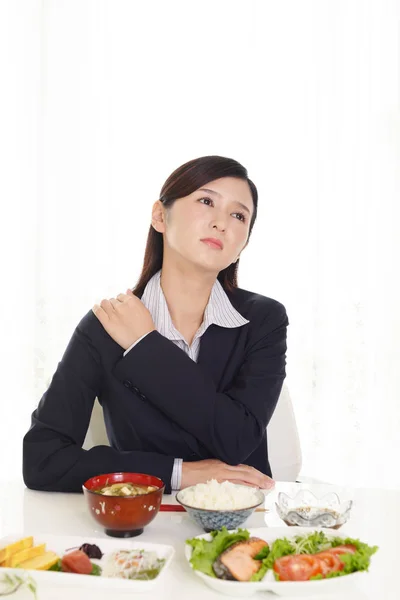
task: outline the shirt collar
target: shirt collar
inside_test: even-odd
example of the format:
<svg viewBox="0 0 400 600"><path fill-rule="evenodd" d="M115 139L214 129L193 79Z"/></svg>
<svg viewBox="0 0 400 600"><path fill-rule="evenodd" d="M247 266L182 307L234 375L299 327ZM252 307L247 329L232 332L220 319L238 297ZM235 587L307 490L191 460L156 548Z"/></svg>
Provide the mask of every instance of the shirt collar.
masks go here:
<svg viewBox="0 0 400 600"><path fill-rule="evenodd" d="M249 323L232 305L220 282L216 280L213 286L208 303L205 310L203 321L195 337L196 338L202 335L210 325L214 324L226 328L234 328L242 326ZM158 271L149 281L145 289L141 299L144 304L151 314L157 331L170 340L182 340L182 336L173 325L164 294L160 283L161 271Z"/></svg>

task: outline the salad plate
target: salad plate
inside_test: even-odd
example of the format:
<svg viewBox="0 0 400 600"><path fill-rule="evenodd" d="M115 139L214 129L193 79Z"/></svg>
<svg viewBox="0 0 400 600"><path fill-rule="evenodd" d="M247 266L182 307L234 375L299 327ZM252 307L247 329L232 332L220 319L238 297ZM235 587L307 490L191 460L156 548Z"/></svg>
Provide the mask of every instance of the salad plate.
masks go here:
<svg viewBox="0 0 400 600"><path fill-rule="evenodd" d="M173 547L169 545L142 542L137 540L115 539L88 537L45 535L36 534L31 539L28 533L10 535L0 540L0 559L7 549L14 546L21 540L29 540L28 545L33 546L32 550L45 546L47 556L54 555L60 559L47 570L37 570L41 567L34 568L24 567L22 562L19 568L10 567L3 561L0 567L0 582L9 578L32 578L39 592L42 585L55 587L59 586L109 590L111 594L115 591L139 592L151 589L163 579L175 552ZM94 545L101 551L102 557L96 558L88 557L93 566L93 572L89 574L61 571L62 558L83 546ZM135 564L136 571L125 570L125 577L121 576L122 569L127 567ZM37 556L25 564L32 565L38 560ZM132 556L139 557L138 561L132 560ZM129 557L129 564L125 557Z"/></svg>
<svg viewBox="0 0 400 600"><path fill-rule="evenodd" d="M221 579L207 574L195 568L191 562L193 546L185 543L185 556L195 575L204 581L206 585L222 594L238 597L249 597L260 591L269 591L281 596L303 597L312 596L321 596L325 594L333 594L351 590L357 583L360 578L369 576L366 571L347 574L342 576L306 581L277 581L272 570L268 570L260 581L237 581ZM298 536L308 536L317 531L322 531L329 538L338 537L338 532L332 529L323 528L317 528L311 532L309 527L302 527L290 528L286 527L278 528L261 527L247 529L251 538L259 538L267 542L270 547L275 540L285 538L290 540ZM212 541L212 533L196 536L190 543L194 540ZM340 539L350 537L346 533L340 532ZM226 532L235 533L238 530ZM202 560L206 560L206 555Z"/></svg>

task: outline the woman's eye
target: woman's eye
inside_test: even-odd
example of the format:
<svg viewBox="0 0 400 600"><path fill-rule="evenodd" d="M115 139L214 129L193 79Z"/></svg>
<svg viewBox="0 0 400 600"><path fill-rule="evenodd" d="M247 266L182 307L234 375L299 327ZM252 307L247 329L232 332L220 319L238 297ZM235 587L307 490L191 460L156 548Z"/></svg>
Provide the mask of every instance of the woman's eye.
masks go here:
<svg viewBox="0 0 400 600"><path fill-rule="evenodd" d="M208 206L214 206L214 204L213 200L207 197L203 197L197 200L200 202ZM244 213L238 212L232 213L232 215L238 220L244 223L246 222L246 217Z"/></svg>
<svg viewBox="0 0 400 600"><path fill-rule="evenodd" d="M242 213L233 213L233 215L236 215L235 218L239 218L237 219L243 222L247 221L246 220L245 215Z"/></svg>
<svg viewBox="0 0 400 600"><path fill-rule="evenodd" d="M213 203L213 202L210 198L206 197L202 198L201 199L200 197L199 202L203 203L207 205L212 205Z"/></svg>

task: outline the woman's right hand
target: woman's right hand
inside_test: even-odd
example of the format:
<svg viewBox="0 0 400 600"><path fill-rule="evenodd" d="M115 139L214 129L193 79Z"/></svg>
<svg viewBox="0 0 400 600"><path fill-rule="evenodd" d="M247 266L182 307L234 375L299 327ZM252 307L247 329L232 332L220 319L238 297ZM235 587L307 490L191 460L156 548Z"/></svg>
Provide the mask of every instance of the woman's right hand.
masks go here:
<svg viewBox="0 0 400 600"><path fill-rule="evenodd" d="M266 489L272 489L275 485L274 480L259 471L253 467L241 464L236 466L229 465L217 459L206 459L204 460L189 462L183 462L182 469L181 488L189 487L198 483L205 483L209 480L214 479L220 482L228 480L233 483Z"/></svg>

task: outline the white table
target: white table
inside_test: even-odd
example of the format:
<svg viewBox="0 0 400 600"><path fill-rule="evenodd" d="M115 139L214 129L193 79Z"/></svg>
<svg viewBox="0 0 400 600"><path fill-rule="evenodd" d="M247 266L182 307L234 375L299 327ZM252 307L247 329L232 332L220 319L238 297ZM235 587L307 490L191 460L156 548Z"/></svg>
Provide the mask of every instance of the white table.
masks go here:
<svg viewBox="0 0 400 600"><path fill-rule="evenodd" d="M342 531L367 543L379 545L380 549L374 557L371 571L363 577L359 588L350 594L325 596L331 600L338 598L342 600L400 600L399 548L400 538L400 491L383 491L367 489L345 491L346 496L353 497L354 503L351 518ZM83 538L91 536L106 537L89 513L83 495L37 492L26 489L22 483L3 483L0 498L0 537L14 533L75 535ZM214 592L192 573L184 557L184 541L204 532L183 513L160 512L139 538L131 538L148 542L165 543L175 546L176 554L162 585L157 587L149 594L142 594L143 598L158 598L176 600L210 600L225 597ZM301 488L308 488L319 494L331 491L344 491L328 485L278 483L275 491L266 498L266 506L272 509L270 513L254 513L243 527L280 526L284 525L273 510L274 500L278 491L294 492ZM38 600L87 600L87 591L76 589L50 589L41 587L38 591ZM32 600L32 596L26 590L9 597L16 600ZM278 599L278 596L263 592L253 596L257 600L265 598ZM96 591L96 600L110 600L110 593ZM176 503L173 496L164 496L164 503ZM125 593L113 593L112 598L128 598ZM314 596L314 600L322 600L321 596Z"/></svg>

